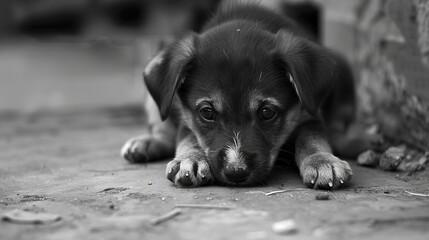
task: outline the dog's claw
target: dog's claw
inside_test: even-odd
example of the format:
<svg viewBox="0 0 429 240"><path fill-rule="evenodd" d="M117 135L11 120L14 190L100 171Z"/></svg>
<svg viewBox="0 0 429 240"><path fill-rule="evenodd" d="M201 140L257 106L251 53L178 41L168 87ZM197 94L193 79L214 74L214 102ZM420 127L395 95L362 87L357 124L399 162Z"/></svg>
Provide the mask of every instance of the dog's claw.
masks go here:
<svg viewBox="0 0 429 240"><path fill-rule="evenodd" d="M206 160L205 154L201 153L197 153L193 152L195 153L184 156L179 156L174 159L167 164L167 168L166 170L167 174L167 178L176 185L180 187L195 187L209 184L214 181L210 171L210 168Z"/></svg>
<svg viewBox="0 0 429 240"><path fill-rule="evenodd" d="M319 189L334 189L344 185L352 176L352 171L349 164L345 161L341 160L330 153L318 153L311 155L302 161L300 168L301 174L303 178L304 183L308 186L312 188Z"/></svg>

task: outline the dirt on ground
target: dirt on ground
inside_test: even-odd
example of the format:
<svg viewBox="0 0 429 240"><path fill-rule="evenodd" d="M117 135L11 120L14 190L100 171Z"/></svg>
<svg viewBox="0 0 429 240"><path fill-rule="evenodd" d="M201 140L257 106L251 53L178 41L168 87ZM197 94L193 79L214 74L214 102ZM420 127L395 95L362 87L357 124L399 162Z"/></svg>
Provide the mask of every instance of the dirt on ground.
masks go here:
<svg viewBox="0 0 429 240"><path fill-rule="evenodd" d="M193 239L403 239L429 239L429 197L411 195L405 191L429 194L429 172L425 171L410 175L361 167L351 161L354 173L352 183L345 188L327 193L329 200L316 200L316 196L325 192L306 188L301 182L299 175L291 165L278 167L267 184L259 187L239 188L214 186L186 189L176 188L165 178L165 166L168 160L140 165L129 164L119 156L119 150L126 139L141 132L143 119L139 106L61 114L45 113L26 115L8 113L0 116L0 216L18 208L29 212L59 214L61 220L45 224L22 224L0 220L0 239ZM204 209L182 208L180 214L156 225L152 224L153 220L173 210L176 204L205 204L232 207L228 209ZM295 224L295 230L281 235L272 230L273 223L291 219ZM286 192L269 195L264 194L278 190L291 190Z"/></svg>

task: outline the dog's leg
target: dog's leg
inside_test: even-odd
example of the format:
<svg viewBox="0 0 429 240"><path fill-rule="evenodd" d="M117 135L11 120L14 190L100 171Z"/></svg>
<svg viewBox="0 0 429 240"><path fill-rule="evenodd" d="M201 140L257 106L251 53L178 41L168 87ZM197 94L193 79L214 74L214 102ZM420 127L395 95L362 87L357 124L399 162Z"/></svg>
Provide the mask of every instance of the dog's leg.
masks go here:
<svg viewBox="0 0 429 240"><path fill-rule="evenodd" d="M205 185L212 183L213 179L206 155L200 147L194 135L188 130L183 130L188 132L184 138L180 142L177 147L176 151L176 155L174 159L168 163L166 170L167 178L177 186L180 187L193 187Z"/></svg>
<svg viewBox="0 0 429 240"><path fill-rule="evenodd" d="M300 127L296 141L295 149L296 153L295 158L301 174L304 183L308 186L313 188L332 189L339 187L347 182L352 177L352 171L350 165L346 162L334 156L325 135L325 131L320 121L313 121L304 124Z"/></svg>
<svg viewBox="0 0 429 240"><path fill-rule="evenodd" d="M147 93L144 102L144 108L147 119L147 124L144 129L142 135L131 138L124 144L121 150L122 157L133 163L142 163L174 157L177 129L173 119L169 118L162 122L159 112L158 107L150 94L149 95L145 85L143 90Z"/></svg>
<svg viewBox="0 0 429 240"><path fill-rule="evenodd" d="M333 55L336 60L338 68L338 75L333 89L323 105L323 115L328 131L329 141L335 154L350 159L354 159L362 152L369 149L375 149L383 151L384 149L382 136L376 133L367 133L365 124L359 124L359 121L356 121L356 92L353 73L350 65L346 59L334 52Z"/></svg>
<svg viewBox="0 0 429 240"><path fill-rule="evenodd" d="M333 149L335 153L342 157L350 159L356 159L359 154L365 151L370 149L382 152L384 152L388 147L384 142L382 135L375 133L368 133L367 130L363 124L354 123L345 130L340 130L336 128L329 128L329 140Z"/></svg>
<svg viewBox="0 0 429 240"><path fill-rule="evenodd" d="M139 136L129 139L124 145L121 150L121 154L124 158L130 162L137 163L141 163L164 159L169 158L174 156L175 144L175 139L177 130L171 120L167 119L166 121L154 123L147 128L145 133Z"/></svg>

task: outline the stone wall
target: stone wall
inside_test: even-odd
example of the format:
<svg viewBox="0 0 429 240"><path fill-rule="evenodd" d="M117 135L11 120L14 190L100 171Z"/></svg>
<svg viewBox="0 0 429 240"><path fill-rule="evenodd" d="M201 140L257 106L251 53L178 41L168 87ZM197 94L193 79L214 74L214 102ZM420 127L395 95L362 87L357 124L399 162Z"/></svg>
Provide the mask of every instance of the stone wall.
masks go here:
<svg viewBox="0 0 429 240"><path fill-rule="evenodd" d="M377 124L379 131L393 144L405 143L412 147L426 152L429 148L429 23L429 0L356 0L352 1L336 0L316 1L321 4L324 14L323 21L324 33L323 40L328 47L336 49L345 54L355 67L357 80L360 117L364 122Z"/></svg>

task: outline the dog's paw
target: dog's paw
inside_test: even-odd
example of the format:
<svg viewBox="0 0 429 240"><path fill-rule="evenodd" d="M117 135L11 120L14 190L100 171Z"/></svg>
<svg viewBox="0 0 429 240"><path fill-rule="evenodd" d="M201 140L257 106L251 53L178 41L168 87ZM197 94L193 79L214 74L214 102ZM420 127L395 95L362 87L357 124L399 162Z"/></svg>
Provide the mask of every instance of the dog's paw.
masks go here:
<svg viewBox="0 0 429 240"><path fill-rule="evenodd" d="M350 166L347 162L340 159L336 157L330 153L318 153L311 155L302 161L300 168L301 175L305 184L310 187L317 189L334 189L340 187L346 183L350 180L353 174Z"/></svg>
<svg viewBox="0 0 429 240"><path fill-rule="evenodd" d="M213 183L214 179L211 173L209 165L204 154L202 153L191 152L185 155L187 156L181 156L177 157L171 161L167 165L166 172L167 178L177 186L180 187L194 187L206 185Z"/></svg>
<svg viewBox="0 0 429 240"><path fill-rule="evenodd" d="M160 137L156 137L152 135L148 134L142 136L136 137L128 140L124 145L121 150L121 156L130 162L135 163L143 163L166 158L174 156L174 143L168 139L164 139Z"/></svg>

